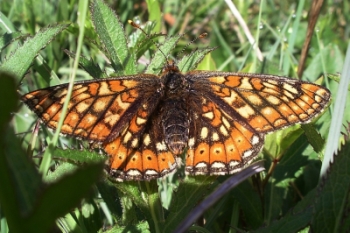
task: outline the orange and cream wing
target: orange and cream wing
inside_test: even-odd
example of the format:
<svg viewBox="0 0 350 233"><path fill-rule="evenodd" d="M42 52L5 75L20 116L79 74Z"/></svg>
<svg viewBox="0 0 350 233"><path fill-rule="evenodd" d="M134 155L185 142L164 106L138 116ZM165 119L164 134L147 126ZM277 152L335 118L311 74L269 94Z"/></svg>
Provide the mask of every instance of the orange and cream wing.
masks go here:
<svg viewBox="0 0 350 233"><path fill-rule="evenodd" d="M261 132L265 133L274 131L278 129L298 123L304 123L308 122L326 107L330 99L330 93L327 89L315 84L277 76L233 73L219 73L209 78L212 93L216 96L220 98L220 108L228 105L232 108L227 113L245 121L248 124L257 132Z"/></svg>
<svg viewBox="0 0 350 233"><path fill-rule="evenodd" d="M161 132L160 125L155 123L155 121L150 121L142 131L136 132L132 136L130 133L130 127L126 128L120 135L112 141L105 144L103 147L106 153L112 155L110 158L110 168L109 172L117 181L130 180L149 180L165 176L167 174L173 171L177 168L177 162L175 157L168 149L160 133ZM131 136L133 139L129 140Z"/></svg>
<svg viewBox="0 0 350 233"><path fill-rule="evenodd" d="M241 122L226 113L214 102L202 96L201 104L202 110L200 114L195 113L191 114L194 118L191 122L190 135L186 160L186 166L185 170L188 175L223 175L236 173L245 167L250 161L254 159L261 149L264 141L264 135L257 132L243 121Z"/></svg>
<svg viewBox="0 0 350 233"><path fill-rule="evenodd" d="M191 119L190 131L186 161L186 173L191 174L206 174L217 175L230 174L238 172L253 160L262 148L265 134L298 123L306 123L322 111L327 105L330 99L330 94L328 90L318 85L277 76L267 75L235 73L197 71L187 73L188 78L193 82L192 86L200 95L192 94L190 101L193 110L189 115Z"/></svg>
<svg viewBox="0 0 350 233"><path fill-rule="evenodd" d="M148 109L142 111L142 105L148 105L147 101L151 98L155 98L154 95L156 89L160 84L158 76L146 75L141 80L133 76L78 82L74 84L71 98L68 105L68 109L62 126L61 133L88 140L96 142L102 142L114 139L125 127L128 122L130 132L137 130L144 125L148 117L148 113L152 110L150 105ZM66 98L68 89L68 83L34 91L22 96L24 103L38 115L42 119L45 124L51 128L56 129L60 118L64 102ZM132 120L127 122L130 117L133 116Z"/></svg>

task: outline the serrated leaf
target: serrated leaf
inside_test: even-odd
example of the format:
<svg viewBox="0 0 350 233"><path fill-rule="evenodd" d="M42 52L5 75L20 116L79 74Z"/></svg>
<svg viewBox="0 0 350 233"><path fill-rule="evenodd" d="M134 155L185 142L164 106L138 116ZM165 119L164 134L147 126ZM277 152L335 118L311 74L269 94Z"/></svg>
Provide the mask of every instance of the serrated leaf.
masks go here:
<svg viewBox="0 0 350 233"><path fill-rule="evenodd" d="M145 181L140 185L139 183L134 181L119 183L115 186L125 197L130 198L135 205L142 211L143 217L147 220L151 230L151 232L155 232L155 225L151 211L155 208L152 204L156 198L159 200L157 189L157 185L155 180L151 180L148 184L151 191L147 192L147 188L145 186ZM123 211L129 211L124 207ZM159 205L160 207L160 202Z"/></svg>
<svg viewBox="0 0 350 233"><path fill-rule="evenodd" d="M58 158L77 163L91 163L102 162L106 160L107 160L107 156L104 156L94 152L84 149L85 150L71 149L67 149L55 148L52 153L56 159L57 158Z"/></svg>
<svg viewBox="0 0 350 233"><path fill-rule="evenodd" d="M0 70L15 75L16 78L22 78L32 63L34 58L38 55L39 51L45 47L50 41L54 39L56 35L66 29L68 25L66 24L59 24L41 29L35 36L26 40L21 47L20 47L6 60L0 65Z"/></svg>
<svg viewBox="0 0 350 233"><path fill-rule="evenodd" d="M159 37L164 36L163 34L153 34L148 37L141 39L143 40L138 41L134 48L134 51L136 55L136 59L139 59L153 44L154 46L155 40L153 40Z"/></svg>
<svg viewBox="0 0 350 233"><path fill-rule="evenodd" d="M108 54L106 54L110 59L113 67L115 71L118 75L125 75L136 74L135 56L129 51L125 34L123 26L119 20L117 15L101 0L94 0L91 6L91 15L94 25L96 31L101 41L104 45L105 49Z"/></svg>
<svg viewBox="0 0 350 233"><path fill-rule="evenodd" d="M203 60L206 55L215 49L216 48L206 48L204 49L198 49L194 51L187 55L183 56L183 58L177 64L179 68L182 72L187 72L195 69L199 63L200 62Z"/></svg>
<svg viewBox="0 0 350 233"><path fill-rule="evenodd" d="M318 196L315 201L315 209L313 218L311 224L311 226L314 232L339 232L342 222L342 217L348 211L345 209L348 198L350 186L350 142L348 137L337 154L334 158L334 162L331 165L324 180L319 183Z"/></svg>
<svg viewBox="0 0 350 233"><path fill-rule="evenodd" d="M19 32L15 32L11 33L6 33L0 37L0 51L5 47L10 44L14 41L22 37L23 35Z"/></svg>
<svg viewBox="0 0 350 233"><path fill-rule="evenodd" d="M83 56L80 56L79 60L79 64L91 77L98 78L107 78L107 74L101 70L101 68L91 60L89 60ZM69 56L74 59L75 59L75 54L67 50L63 51Z"/></svg>
<svg viewBox="0 0 350 233"><path fill-rule="evenodd" d="M164 44L161 45L154 55L154 56L151 61L146 70L145 73L150 74L158 74L160 73L162 68L163 68L162 63L163 65L168 57L166 57L166 55L171 53L171 51L175 46L181 37L181 35L174 35L176 36L167 37L165 40Z"/></svg>
<svg viewBox="0 0 350 233"><path fill-rule="evenodd" d="M325 145L325 141L321 136L317 130L316 130L314 125L310 124L305 124L301 126L303 129L308 139L308 141L312 146L317 153L321 152Z"/></svg>

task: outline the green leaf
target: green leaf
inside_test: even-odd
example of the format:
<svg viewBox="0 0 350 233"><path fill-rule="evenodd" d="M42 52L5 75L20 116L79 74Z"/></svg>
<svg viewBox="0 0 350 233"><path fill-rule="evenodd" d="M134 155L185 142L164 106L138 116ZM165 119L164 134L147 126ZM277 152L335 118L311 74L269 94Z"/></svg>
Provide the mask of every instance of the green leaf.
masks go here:
<svg viewBox="0 0 350 233"><path fill-rule="evenodd" d="M0 77L1 82L0 89L0 99L5 99L8 101L0 101L1 112L0 117L0 188L0 204L3 212L6 217L10 229L14 232L21 232L23 229L21 224L17 224L20 222L24 215L28 215L32 210L35 202L35 198L39 190L40 177L31 161L29 161L26 155L21 148L20 144L11 128L9 128L9 121L11 117L11 112L15 111L17 105L18 99L15 82L13 77L1 72Z"/></svg>
<svg viewBox="0 0 350 233"><path fill-rule="evenodd" d="M35 230L39 224L43 229L51 227L56 219L69 211L78 204L82 197L86 196L93 185L101 175L103 167L103 163L88 164L79 168L73 173L65 176L55 183L53 183L46 188L44 190L39 197L39 201L33 214L28 220L29 224L28 228Z"/></svg>
<svg viewBox="0 0 350 233"><path fill-rule="evenodd" d="M314 125L312 124L305 124L301 126L304 131L306 136L307 136L309 142L312 146L314 148L315 152L320 153L324 147L325 145L325 141L321 136L317 130L316 130Z"/></svg>
<svg viewBox="0 0 350 233"><path fill-rule="evenodd" d="M318 191L318 196L315 201L315 208L311 226L314 232L340 232L340 227L342 226L343 216L346 216L348 210L346 207L346 203L348 202L350 186L350 141L348 135L345 142L337 154L334 158L334 162L330 166L326 176L320 183Z"/></svg>
<svg viewBox="0 0 350 233"><path fill-rule="evenodd" d="M313 211L313 207L309 205L315 198L315 191L311 192L291 210L286 214L285 214L283 218L274 221L266 227L261 228L253 232L261 233L280 232L298 232L303 228L307 227L312 217Z"/></svg>
<svg viewBox="0 0 350 233"><path fill-rule="evenodd" d="M177 64L179 68L182 72L186 72L194 70L197 66L204 58L207 54L214 50L216 48L207 48L203 49L198 49L182 57L182 58Z"/></svg>
<svg viewBox="0 0 350 233"><path fill-rule="evenodd" d="M94 0L91 7L91 15L96 31L105 47L106 54L110 59L113 67L116 73L120 75L125 74L125 75L136 74L135 56L129 51L125 34L123 26L119 20L117 15L101 0Z"/></svg>
<svg viewBox="0 0 350 233"><path fill-rule="evenodd" d="M139 183L134 181L119 183L115 186L124 196L124 197L129 199L141 210L143 217L147 220L151 230L151 232L156 232L155 228L159 228L159 224L157 221L160 217L158 213L156 217L152 212L159 208L154 205L157 201L159 207L161 206L159 200L157 189L157 184L155 180L145 184L145 182L139 184ZM123 212L131 211L135 211L132 206L126 205L128 201L124 200L123 208ZM127 213L123 213L129 216L131 215ZM150 187L146 187L147 184Z"/></svg>
<svg viewBox="0 0 350 233"><path fill-rule="evenodd" d="M100 67L91 60L88 59L83 56L80 56L79 60L79 64L91 77L96 78L107 78L107 74L103 71L102 71ZM75 59L75 54L67 50L63 51L69 56L74 59Z"/></svg>
<svg viewBox="0 0 350 233"><path fill-rule="evenodd" d="M254 229L260 226L263 222L264 221L263 216L263 207L258 193L257 192L248 181L245 181L240 184L235 188L232 191L233 197L238 201L240 209L243 211L244 217L250 224L250 226Z"/></svg>
<svg viewBox="0 0 350 233"><path fill-rule="evenodd" d="M18 78L22 78L32 64L33 60L38 54L40 50L47 46L50 41L54 39L56 35L62 31L67 28L68 24L58 24L56 25L41 29L35 36L26 40L21 47L20 47L6 60L0 65L0 70L14 75Z"/></svg>
<svg viewBox="0 0 350 233"><path fill-rule="evenodd" d="M159 22L162 22L162 12L160 11L161 7L160 8L159 1L157 0L146 0L147 6L148 6L147 8L149 12L149 21L156 22L158 22L153 29L154 32L159 32L161 28L161 24Z"/></svg>
<svg viewBox="0 0 350 233"><path fill-rule="evenodd" d="M169 214L166 220L165 225L163 228L163 232L170 232L174 230L183 220L187 215L200 200L207 194L212 191L213 187L214 187L213 183L217 177L207 176L203 176L189 177L187 176L184 181L184 182L180 184L178 190L173 195L173 200L169 209Z"/></svg>
<svg viewBox="0 0 350 233"><path fill-rule="evenodd" d="M1 36L0 39L0 50L1 50L5 47L10 44L14 41L22 37L22 34L18 32L14 32L14 33L7 34L9 33L7 33Z"/></svg>
<svg viewBox="0 0 350 233"><path fill-rule="evenodd" d="M154 56L147 68L145 72L145 73L150 74L158 74L162 71L160 70L164 67L160 64L165 64L165 63L168 58L167 54L170 54L172 50L178 42L181 37L181 35L177 35L165 38L165 43L160 46L159 47L154 55Z"/></svg>

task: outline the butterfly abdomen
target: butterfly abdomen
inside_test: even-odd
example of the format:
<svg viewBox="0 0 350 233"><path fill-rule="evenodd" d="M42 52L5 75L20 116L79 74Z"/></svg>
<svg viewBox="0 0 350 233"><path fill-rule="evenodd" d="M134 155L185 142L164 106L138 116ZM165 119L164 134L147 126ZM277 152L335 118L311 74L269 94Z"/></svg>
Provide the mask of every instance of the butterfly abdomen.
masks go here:
<svg viewBox="0 0 350 233"><path fill-rule="evenodd" d="M170 66L167 73L162 76L162 81L164 86L165 92L163 98L161 111L160 117L161 121L161 125L164 137L165 142L168 148L173 154L178 155L182 153L185 149L188 143L189 128L187 100L189 92L188 82L182 74L181 74L176 66Z"/></svg>
<svg viewBox="0 0 350 233"><path fill-rule="evenodd" d="M188 115L185 101L180 99L168 99L165 104L162 113L163 113L162 122L161 122L163 130L165 141L168 147L173 153L177 155L182 153L187 145L188 139L188 130L189 126L188 119Z"/></svg>

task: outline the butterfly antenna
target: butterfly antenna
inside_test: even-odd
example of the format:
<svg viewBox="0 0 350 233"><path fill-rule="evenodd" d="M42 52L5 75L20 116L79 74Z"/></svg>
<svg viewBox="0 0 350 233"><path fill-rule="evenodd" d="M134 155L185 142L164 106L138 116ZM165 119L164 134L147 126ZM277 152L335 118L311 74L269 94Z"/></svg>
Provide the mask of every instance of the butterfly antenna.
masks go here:
<svg viewBox="0 0 350 233"><path fill-rule="evenodd" d="M202 33L198 36L196 37L184 46L184 48L178 53L177 57L178 59L179 55L183 54L186 49L197 40L200 39L207 37L208 33L204 32L205 33ZM198 50L198 47L193 51L194 52Z"/></svg>
<svg viewBox="0 0 350 233"><path fill-rule="evenodd" d="M133 27L140 30L143 34L144 33L147 38L148 39L152 41L152 42L165 58L165 59L167 63L168 64L169 64L168 62L168 58L160 48L158 44L152 39L151 38L149 34L143 29L142 29L140 25L131 20L128 20L128 23Z"/></svg>

